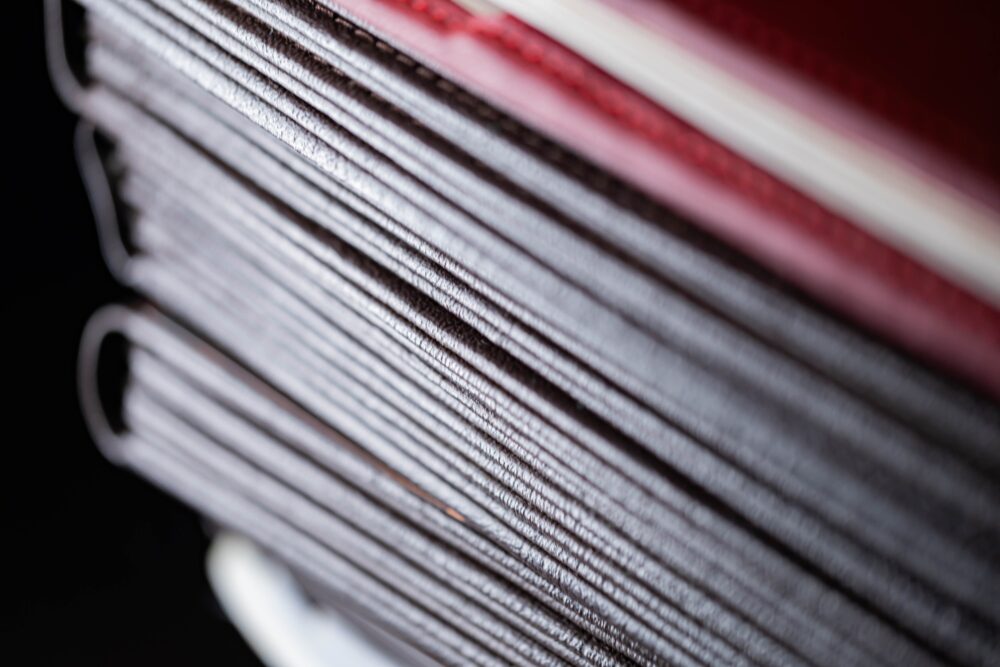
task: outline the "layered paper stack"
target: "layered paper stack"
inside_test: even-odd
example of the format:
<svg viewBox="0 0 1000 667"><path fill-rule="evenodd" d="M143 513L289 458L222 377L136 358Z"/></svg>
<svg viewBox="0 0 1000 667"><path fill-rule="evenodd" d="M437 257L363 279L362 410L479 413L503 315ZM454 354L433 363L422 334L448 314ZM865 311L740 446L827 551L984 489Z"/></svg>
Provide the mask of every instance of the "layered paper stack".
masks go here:
<svg viewBox="0 0 1000 667"><path fill-rule="evenodd" d="M109 456L187 501L220 526L244 534L289 571L314 602L376 631L398 660L452 664L695 665L987 665L1000 659L1000 232L993 9L961 16L913 7L888 50L871 36L899 15L855 5L747 3L617 0L342 0L86 0L50 4L54 80L83 119L78 147L109 265L140 301L97 314L82 345L81 392L97 438ZM926 37L949 34L929 56Z"/></svg>

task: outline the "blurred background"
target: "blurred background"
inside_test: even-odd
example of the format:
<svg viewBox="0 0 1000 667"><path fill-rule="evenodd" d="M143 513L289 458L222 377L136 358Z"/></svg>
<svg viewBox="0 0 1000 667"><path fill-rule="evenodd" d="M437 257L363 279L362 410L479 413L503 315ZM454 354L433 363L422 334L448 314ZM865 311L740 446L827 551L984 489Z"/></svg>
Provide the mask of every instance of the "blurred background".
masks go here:
<svg viewBox="0 0 1000 667"><path fill-rule="evenodd" d="M88 436L78 407L75 373L77 347L85 320L102 304L128 298L102 264L89 208L72 153L75 118L64 108L51 87L45 65L42 2L18 2L5 7L8 25L5 109L8 144L5 181L4 300L7 358L12 367L4 415L13 422L5 430L2 495L4 580L2 637L6 653L22 665L259 665L220 609L207 584L203 565L207 537L199 518L182 505L102 458Z"/></svg>

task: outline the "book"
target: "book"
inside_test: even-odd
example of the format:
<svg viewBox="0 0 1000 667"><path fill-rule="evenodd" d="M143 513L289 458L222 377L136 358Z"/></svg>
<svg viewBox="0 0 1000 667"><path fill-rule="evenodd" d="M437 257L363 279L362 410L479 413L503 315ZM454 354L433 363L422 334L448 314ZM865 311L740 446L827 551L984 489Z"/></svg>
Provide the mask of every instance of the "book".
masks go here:
<svg viewBox="0 0 1000 667"><path fill-rule="evenodd" d="M77 145L109 265L140 301L97 313L81 345L81 393L95 437L110 458L148 478L283 563L312 601L390 637L397 658L456 664L983 664L997 654L998 600L998 314L992 295L993 222L988 199L963 194L939 176L917 193L887 174L920 168L906 156L862 143L760 90L754 78L680 80L698 49L670 41L668 22L638 24L627 2L523 3L83 0L72 33L54 49L65 97L83 118ZM708 106L697 114L673 96L691 94ZM738 76L707 60L721 77Z"/></svg>

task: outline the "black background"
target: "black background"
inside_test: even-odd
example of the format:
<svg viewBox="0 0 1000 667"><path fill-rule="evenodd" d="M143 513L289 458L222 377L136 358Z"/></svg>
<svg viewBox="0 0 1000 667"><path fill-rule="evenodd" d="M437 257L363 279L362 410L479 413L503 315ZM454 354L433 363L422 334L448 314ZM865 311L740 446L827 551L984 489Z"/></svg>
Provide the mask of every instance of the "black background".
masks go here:
<svg viewBox="0 0 1000 667"><path fill-rule="evenodd" d="M215 601L204 577L205 530L195 514L128 472L108 464L91 443L79 411L75 383L76 352L81 330L89 315L105 303L129 298L102 265L90 212L74 160L72 142L75 119L62 105L49 84L44 55L43 2L33 0L5 5L5 145L3 246L6 294L3 300L6 362L2 482L2 637L5 664L74 665L259 665Z"/></svg>

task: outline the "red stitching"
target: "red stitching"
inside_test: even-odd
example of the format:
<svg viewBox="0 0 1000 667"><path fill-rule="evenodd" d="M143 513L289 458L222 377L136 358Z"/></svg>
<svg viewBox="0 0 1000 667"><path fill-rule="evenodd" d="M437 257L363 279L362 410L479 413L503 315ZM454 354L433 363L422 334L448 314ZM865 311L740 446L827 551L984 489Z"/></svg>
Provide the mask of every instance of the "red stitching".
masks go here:
<svg viewBox="0 0 1000 667"><path fill-rule="evenodd" d="M465 23L471 18L473 18L471 14L448 0L390 0L428 18L433 22L448 28L465 27Z"/></svg>
<svg viewBox="0 0 1000 667"><path fill-rule="evenodd" d="M982 331L994 345L1000 341L1000 315L987 305L821 206L723 146L717 143L607 75L585 60L514 19L501 22L476 17L444 0L392 0L449 30L460 29L489 40L558 81L575 94L628 128L682 156L689 162L783 217L826 239L843 254L867 263L874 272L892 280L900 291L915 293L937 303L948 313L964 320L970 329Z"/></svg>

